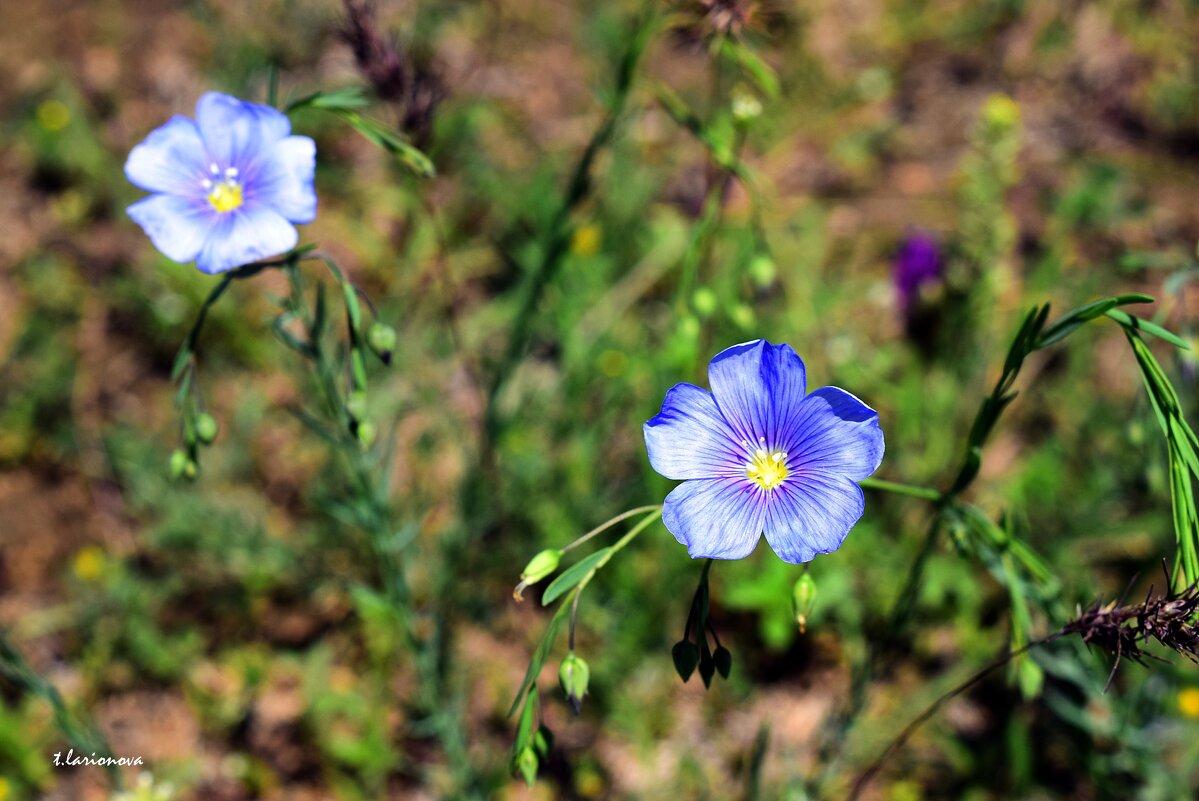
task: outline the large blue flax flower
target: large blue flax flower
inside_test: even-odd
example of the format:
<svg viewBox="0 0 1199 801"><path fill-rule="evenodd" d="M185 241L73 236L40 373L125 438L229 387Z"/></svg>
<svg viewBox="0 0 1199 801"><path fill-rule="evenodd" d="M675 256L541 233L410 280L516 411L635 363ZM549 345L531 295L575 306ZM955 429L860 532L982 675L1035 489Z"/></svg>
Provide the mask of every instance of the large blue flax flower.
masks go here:
<svg viewBox="0 0 1199 801"><path fill-rule="evenodd" d="M292 135L288 117L276 109L217 93L206 93L197 104L195 121L177 114L131 151L124 169L130 182L154 194L128 207L127 212L164 255L179 263L195 260L197 268L206 273L220 273L292 249L299 239L294 224L311 222L315 218L317 201L314 189L315 143L308 137Z"/></svg>
<svg viewBox="0 0 1199 801"><path fill-rule="evenodd" d="M864 495L857 483L878 469L885 448L877 413L845 390L828 386L806 394L805 366L792 347L757 340L728 348L713 358L708 368L711 393L691 384L679 383L667 393L660 413L644 424L644 432L651 466L666 478L684 481L666 497L662 521L694 558L741 559L753 552L763 532L773 550L786 562L801 563L838 548L864 511Z"/></svg>

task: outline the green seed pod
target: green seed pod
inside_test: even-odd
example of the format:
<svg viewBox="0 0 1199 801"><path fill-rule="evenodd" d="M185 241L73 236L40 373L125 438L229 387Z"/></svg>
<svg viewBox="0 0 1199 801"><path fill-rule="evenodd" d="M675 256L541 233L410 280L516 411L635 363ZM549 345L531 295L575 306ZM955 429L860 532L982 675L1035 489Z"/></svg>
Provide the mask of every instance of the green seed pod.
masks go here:
<svg viewBox="0 0 1199 801"><path fill-rule="evenodd" d="M178 480L184 476L190 461L187 452L182 449L177 449L171 453L169 461L169 472L172 480Z"/></svg>
<svg viewBox="0 0 1199 801"><path fill-rule="evenodd" d="M526 746L516 756L514 768L516 773L523 777L529 787L532 787L536 781L538 769L538 760L537 755L532 746Z"/></svg>
<svg viewBox="0 0 1199 801"><path fill-rule="evenodd" d="M514 599L519 602L523 600L523 590L539 582L555 571L558 567L563 551L558 549L546 549L535 555L526 566L520 576L520 581L514 590L513 595Z"/></svg>
<svg viewBox="0 0 1199 801"><path fill-rule="evenodd" d="M777 277L777 265L771 257L764 253L759 253L753 257L748 266L748 270L751 280L760 288L766 288L773 284Z"/></svg>
<svg viewBox="0 0 1199 801"><path fill-rule="evenodd" d="M355 434L359 442L363 449L369 448L375 441L377 434L377 430L374 424L370 420L365 420L358 423Z"/></svg>
<svg viewBox="0 0 1199 801"><path fill-rule="evenodd" d="M554 738L550 729L543 724L539 728L534 734L532 746L539 759L543 761L548 759L553 747Z"/></svg>
<svg viewBox="0 0 1199 801"><path fill-rule="evenodd" d="M693 293L692 302L693 307L698 315L705 318L710 316L717 310L718 304L718 299L716 294L710 287L700 287Z"/></svg>
<svg viewBox="0 0 1199 801"><path fill-rule="evenodd" d="M216 418L210 414L206 413L201 413L196 417L195 424L195 431L199 442L205 445L209 445L213 443L217 436L219 428Z"/></svg>
<svg viewBox="0 0 1199 801"><path fill-rule="evenodd" d="M801 634L806 632L806 625L814 606L816 595L816 584L807 571L798 579L793 588L793 593L792 597L794 614Z"/></svg>
<svg viewBox="0 0 1199 801"><path fill-rule="evenodd" d="M581 713L582 701L587 692L589 680L589 668L586 662L572 652L562 661L559 673L560 683L563 690L577 714Z"/></svg>
<svg viewBox="0 0 1199 801"><path fill-rule="evenodd" d="M563 552L558 549L546 549L535 555L526 566L520 576L521 581L530 585L535 584L554 572L558 567Z"/></svg>
<svg viewBox="0 0 1199 801"><path fill-rule="evenodd" d="M365 420L367 413L367 400L366 393L361 391L353 391L349 395L346 401L345 410L354 421L361 421Z"/></svg>
<svg viewBox="0 0 1199 801"><path fill-rule="evenodd" d="M370 327L367 337L368 343L372 350L385 364L389 365L397 344L397 333L393 327L376 321Z"/></svg>

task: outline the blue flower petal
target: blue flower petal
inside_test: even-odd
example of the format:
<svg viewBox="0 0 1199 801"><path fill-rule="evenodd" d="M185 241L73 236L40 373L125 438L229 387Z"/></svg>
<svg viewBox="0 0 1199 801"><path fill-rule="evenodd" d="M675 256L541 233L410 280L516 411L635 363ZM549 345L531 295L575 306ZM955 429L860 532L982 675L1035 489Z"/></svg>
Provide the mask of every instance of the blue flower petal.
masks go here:
<svg viewBox="0 0 1199 801"><path fill-rule="evenodd" d="M271 107L244 101L228 95L211 92L201 96L196 109L196 118L201 136L210 156L215 159L222 170L232 165L245 172L257 161L263 149L272 147L281 139L290 134L290 122L284 114Z"/></svg>
<svg viewBox="0 0 1199 801"><path fill-rule="evenodd" d="M299 239L296 229L276 211L268 208L243 207L237 210L220 215L196 261L197 268L206 273L221 273L257 260L282 253L294 247Z"/></svg>
<svg viewBox="0 0 1199 801"><path fill-rule="evenodd" d="M209 234L217 223L217 213L203 200L198 200L172 195L159 194L148 197L128 207L127 214L142 228L158 250L176 262L189 262L199 254Z"/></svg>
<svg viewBox="0 0 1199 801"><path fill-rule="evenodd" d="M303 136L287 136L271 147L272 156L260 164L258 169L246 183L246 201L270 206L293 223L309 223L316 217L317 199L313 184L315 169L315 143L311 138Z"/></svg>
<svg viewBox="0 0 1199 801"><path fill-rule="evenodd" d="M721 415L712 394L691 384L681 383L672 388L666 395L660 413L647 422L643 428L649 459L655 471L668 478L678 480L740 475L744 477L746 456L738 446L738 440Z"/></svg>
<svg viewBox="0 0 1199 801"><path fill-rule="evenodd" d="M849 478L832 474L810 474L790 477L771 492L765 504L765 538L778 556L786 562L797 564L809 561L816 555L836 551L864 512L865 501L861 488Z"/></svg>
<svg viewBox="0 0 1199 801"><path fill-rule="evenodd" d="M793 423L792 431L782 446L788 451L790 464L795 464L799 472L810 473L839 474L856 481L866 478L879 468L884 452L884 437L878 422L878 414L853 395L837 387L823 387L805 398Z"/></svg>
<svg viewBox="0 0 1199 801"><path fill-rule="evenodd" d="M133 184L147 191L200 197L204 194L201 182L206 174L205 149L196 125L188 118L176 115L165 124L151 132L142 143L132 149L125 165L125 174Z"/></svg>
<svg viewBox="0 0 1199 801"><path fill-rule="evenodd" d="M679 542L685 545L692 558L742 559L752 553L762 534L765 514L762 491L744 479L692 479L676 487L665 499L662 521Z"/></svg>
<svg viewBox="0 0 1199 801"><path fill-rule="evenodd" d="M788 344L774 345L764 340L756 340L728 348L715 356L709 365L709 381L718 406L724 417L732 426L738 437L756 444L759 438L765 438L767 447L777 447L781 433L789 430L807 388L804 363Z"/></svg>

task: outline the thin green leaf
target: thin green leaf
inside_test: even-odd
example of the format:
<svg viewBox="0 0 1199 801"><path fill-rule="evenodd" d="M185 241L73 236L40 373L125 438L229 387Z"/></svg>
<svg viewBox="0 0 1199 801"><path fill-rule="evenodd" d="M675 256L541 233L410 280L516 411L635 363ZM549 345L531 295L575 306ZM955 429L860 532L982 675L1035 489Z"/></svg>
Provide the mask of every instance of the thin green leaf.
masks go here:
<svg viewBox="0 0 1199 801"><path fill-rule="evenodd" d="M601 549L585 557L558 576L547 588L542 599L543 606L548 606L579 583L591 570L603 563L610 554L611 550L610 546Z"/></svg>
<svg viewBox="0 0 1199 801"><path fill-rule="evenodd" d="M720 53L741 67L758 88L770 99L777 99L780 94L780 86L775 70L745 43L729 38L721 39Z"/></svg>
<svg viewBox="0 0 1199 801"><path fill-rule="evenodd" d="M1179 336L1159 325L1127 313L1121 310L1113 309L1106 312L1106 316L1112 319L1128 329L1139 331L1155 336L1183 350L1191 350L1190 345Z"/></svg>
<svg viewBox="0 0 1199 801"><path fill-rule="evenodd" d="M369 104L369 99L361 87L349 87L331 91L319 91L290 102L284 111L289 114L307 108L326 110L349 109L359 108Z"/></svg>

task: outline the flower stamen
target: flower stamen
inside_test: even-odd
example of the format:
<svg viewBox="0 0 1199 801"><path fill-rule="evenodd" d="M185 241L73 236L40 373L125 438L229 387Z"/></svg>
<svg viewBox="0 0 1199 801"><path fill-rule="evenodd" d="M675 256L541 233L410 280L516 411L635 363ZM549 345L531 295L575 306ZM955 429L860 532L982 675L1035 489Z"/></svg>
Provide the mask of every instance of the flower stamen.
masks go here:
<svg viewBox="0 0 1199 801"><path fill-rule="evenodd" d="M750 460L746 466L746 476L762 489L768 491L772 490L784 481L789 475L790 471L786 463L787 454L780 450L771 451L764 447L760 447L753 452Z"/></svg>
<svg viewBox="0 0 1199 801"><path fill-rule="evenodd" d="M215 184L206 179L203 183L204 189L210 189L207 195L207 199L211 206L219 213L225 213L236 209L243 205L244 199L241 185L231 177L226 177L225 179ZM229 176L229 170L225 174Z"/></svg>

